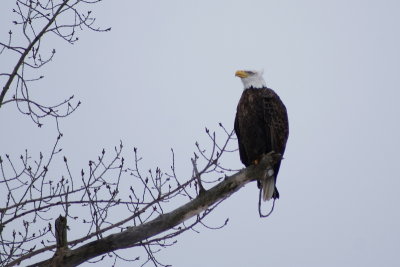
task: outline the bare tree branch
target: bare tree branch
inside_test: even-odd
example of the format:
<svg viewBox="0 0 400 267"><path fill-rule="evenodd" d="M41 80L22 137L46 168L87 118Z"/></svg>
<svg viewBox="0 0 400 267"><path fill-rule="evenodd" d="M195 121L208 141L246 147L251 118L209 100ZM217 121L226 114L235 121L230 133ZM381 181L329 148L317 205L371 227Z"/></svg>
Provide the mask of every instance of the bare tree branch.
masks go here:
<svg viewBox="0 0 400 267"><path fill-rule="evenodd" d="M94 241L76 249L70 251L59 263L63 266L76 266L91 258L101 255L108 252L140 245L141 241L145 240L172 228L189 219L205 211L210 207L219 203L241 188L256 177L260 177L264 174L266 169L273 165L274 162L280 158L280 155L273 153L264 156L259 165L255 166L251 166L227 178L212 188L206 191L193 200L169 213L163 214L151 221L136 227L130 227L126 230L120 233L110 235L102 239ZM30 266L49 266L53 261L50 259Z"/></svg>
<svg viewBox="0 0 400 267"><path fill-rule="evenodd" d="M95 19L92 15L90 10L84 13L80 10L92 4L100 2L99 0L38 0L34 1L30 0L16 0L16 6L12 11L18 18L13 22L22 32L17 31L22 39L28 44L22 46L15 44L14 37L15 33L10 30L8 33L8 38L7 42L0 42L0 56L4 54L8 51L17 61L10 72L0 73L0 77L2 76L6 77L5 82L0 91L0 111L3 105L10 103L16 103L18 110L23 114L30 116L34 123L41 127L42 125L41 119L48 117L52 117L56 119L66 117L76 110L80 103L72 103L73 96L53 105L46 105L31 98L30 93L31 88L30 84L42 79L44 75L36 75L36 71L53 60L56 50L46 51L42 51L42 43L45 37L51 34L60 38L71 44L75 43L79 39L76 35L77 31L86 28L95 31L109 31L110 28L103 30L94 26ZM14 86L14 94L6 100L6 96Z"/></svg>
<svg viewBox="0 0 400 267"><path fill-rule="evenodd" d="M250 181L260 177L259 172L277 156L268 156L263 164L256 167L250 167L228 178L225 173L235 173L231 169L222 166L222 154L236 152L229 147L237 145L232 143L234 132L224 132L225 138L222 142L218 141L215 134L210 134L210 149L205 149L196 144L196 148L201 151L203 160L194 164L192 177L181 182L175 172L174 153L172 158L171 173L161 171L159 167L144 174L138 164L143 160L138 154L138 150L134 148L133 167L125 167L125 160L122 154L123 147L122 143L114 149L114 156L109 158L104 148L96 160L90 160L86 169L82 169L78 178L70 168L67 157L60 155L59 142L62 136L58 137L49 155L40 154L38 160L33 160L27 151L20 158L21 164L14 164L10 156L6 155L7 163L0 158L0 186L6 187L9 193L0 209L0 239L1 243L0 258L4 266L13 266L45 252L53 251L54 257L37 266L45 266L50 263L62 266L72 266L89 260L107 253L112 253L117 259L123 259L116 250L131 247L143 247L148 255L148 262L162 266L155 257L155 253L175 243L174 238L188 230L194 230L197 225L210 229L221 228L207 226L204 220L221 201ZM85 231L82 236L63 245L67 238L64 225L57 222L55 228L52 227L53 215L60 211L68 221L68 229ZM59 168L56 175L52 173L52 163L61 156L64 163L67 175L61 175ZM208 190L204 189L201 194L197 189L199 182L219 184ZM24 231L17 230L20 222L24 224ZM187 204L176 209L186 199ZM127 260L138 261L136 256ZM111 216L117 211L120 216ZM120 218L123 213L126 217ZM39 242L42 246L36 247Z"/></svg>

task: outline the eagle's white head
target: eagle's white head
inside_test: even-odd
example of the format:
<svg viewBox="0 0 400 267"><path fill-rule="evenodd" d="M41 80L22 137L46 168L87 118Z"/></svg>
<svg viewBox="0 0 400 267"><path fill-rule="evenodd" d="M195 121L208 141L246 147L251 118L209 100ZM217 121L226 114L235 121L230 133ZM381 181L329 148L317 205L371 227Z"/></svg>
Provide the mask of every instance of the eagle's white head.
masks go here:
<svg viewBox="0 0 400 267"><path fill-rule="evenodd" d="M262 76L263 75L263 71L247 70L240 70L236 71L235 76L240 77L243 83L244 87L244 89L255 88L262 88L266 87L266 85L265 81Z"/></svg>

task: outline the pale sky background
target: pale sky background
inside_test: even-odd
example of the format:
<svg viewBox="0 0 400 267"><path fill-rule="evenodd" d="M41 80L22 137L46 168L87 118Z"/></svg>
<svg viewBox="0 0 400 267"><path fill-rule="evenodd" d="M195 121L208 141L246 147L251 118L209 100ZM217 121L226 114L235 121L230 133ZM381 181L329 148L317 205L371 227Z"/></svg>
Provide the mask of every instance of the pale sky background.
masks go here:
<svg viewBox="0 0 400 267"><path fill-rule="evenodd" d="M112 32L102 34L82 32L78 43L73 46L49 39L48 46L57 50L55 61L39 72L46 76L33 93L48 104L73 94L82 102L81 109L60 124L64 135L62 146L76 174L105 147L109 151L122 140L128 152L136 145L148 166L168 168L171 161L170 148L174 148L177 161L178 174L190 174L190 159L196 141L205 142L204 126L217 130L219 121L232 130L236 106L242 92L242 84L233 74L238 69L264 69L266 83L280 95L289 112L290 134L278 181L281 199L277 201L274 214L266 219L259 219L257 210L258 190L253 182L218 207L208 221L216 227L229 217L229 224L221 230L200 229L200 234L188 232L177 238L177 244L157 254L159 261L176 266L245 266L304 267L335 266L400 266L400 145L399 108L400 62L400 1L371 1L295 1L276 1L104 1L95 8L98 26L112 27ZM40 130L25 117L16 112L16 105L6 105L0 112L1 129L0 155L9 154L16 158L27 148L34 154L48 151L57 134L51 120ZM0 37L3 42L12 26L11 10L13 1L2 2L0 10ZM0 58L0 72L10 71L16 61ZM229 164L242 168L238 154ZM139 250L133 249L128 252L134 255Z"/></svg>

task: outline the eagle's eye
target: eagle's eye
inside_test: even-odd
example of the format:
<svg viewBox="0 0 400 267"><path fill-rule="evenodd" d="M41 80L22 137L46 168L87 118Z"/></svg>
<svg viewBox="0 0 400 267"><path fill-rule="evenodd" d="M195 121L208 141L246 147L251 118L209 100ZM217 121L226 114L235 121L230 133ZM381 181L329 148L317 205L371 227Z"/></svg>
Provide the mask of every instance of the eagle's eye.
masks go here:
<svg viewBox="0 0 400 267"><path fill-rule="evenodd" d="M254 75L255 73L256 72L250 71L245 71L250 75Z"/></svg>

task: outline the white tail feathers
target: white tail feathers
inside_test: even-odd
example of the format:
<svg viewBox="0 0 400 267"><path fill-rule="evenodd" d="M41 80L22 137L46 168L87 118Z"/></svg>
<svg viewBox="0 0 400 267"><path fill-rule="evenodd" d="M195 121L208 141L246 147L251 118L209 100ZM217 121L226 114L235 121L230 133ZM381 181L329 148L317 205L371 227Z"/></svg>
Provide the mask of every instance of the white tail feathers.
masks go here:
<svg viewBox="0 0 400 267"><path fill-rule="evenodd" d="M268 201L273 197L275 189L275 179L273 175L273 171L268 169L263 180L262 178L261 184L263 193L263 199L264 201Z"/></svg>

